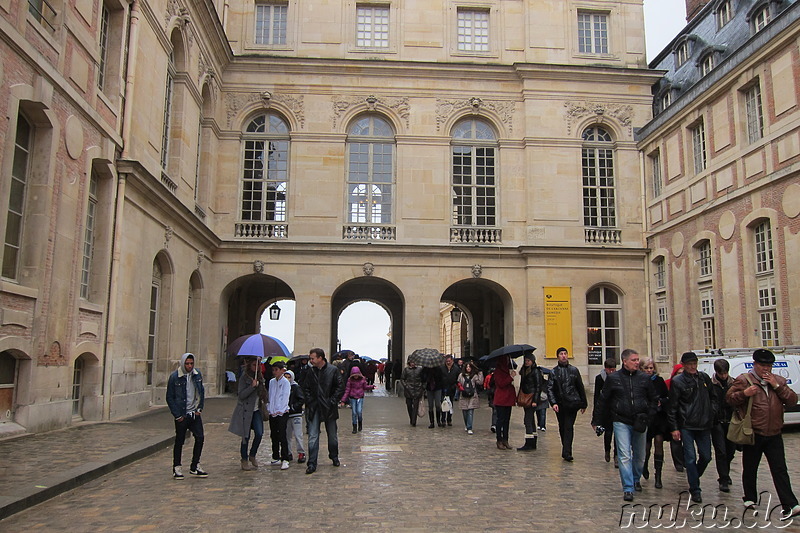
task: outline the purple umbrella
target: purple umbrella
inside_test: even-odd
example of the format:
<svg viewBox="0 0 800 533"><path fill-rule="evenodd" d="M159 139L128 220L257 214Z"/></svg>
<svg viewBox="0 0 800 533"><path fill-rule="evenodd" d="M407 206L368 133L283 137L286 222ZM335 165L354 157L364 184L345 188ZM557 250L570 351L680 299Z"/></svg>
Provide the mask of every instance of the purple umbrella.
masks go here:
<svg viewBox="0 0 800 533"><path fill-rule="evenodd" d="M262 334L251 334L242 336L229 343L226 351L229 355L237 357L257 357L261 359L269 357L279 356L290 357L290 352L283 342L276 338Z"/></svg>

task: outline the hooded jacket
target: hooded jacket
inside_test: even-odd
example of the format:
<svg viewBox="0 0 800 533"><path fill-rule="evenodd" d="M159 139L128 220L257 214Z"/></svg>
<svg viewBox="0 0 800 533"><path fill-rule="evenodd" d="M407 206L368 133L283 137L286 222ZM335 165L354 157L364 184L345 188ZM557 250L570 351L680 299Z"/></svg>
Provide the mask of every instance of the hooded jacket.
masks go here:
<svg viewBox="0 0 800 533"><path fill-rule="evenodd" d="M181 418L190 412L198 411L202 411L204 404L204 388L200 371L195 367L189 375L185 371L185 361L189 357L196 359L192 353L184 353L181 357L179 367L170 376L168 380L166 396L166 401L171 413L175 419ZM187 386L193 386L193 393L187 394ZM191 405L187 405L187 396L193 399ZM191 382L187 381L191 378Z"/></svg>
<svg viewBox="0 0 800 533"><path fill-rule="evenodd" d="M495 406L508 406L513 407L516 403L516 391L513 383L513 379L510 374L509 365L510 359L506 356L501 356L498 361L494 374L495 389L493 402Z"/></svg>
<svg viewBox="0 0 800 533"><path fill-rule="evenodd" d="M374 389L374 386L368 384L366 379L357 366L353 366L350 371L351 373L349 378L347 381L344 394L341 399L342 404L351 398L354 399L364 399L365 391Z"/></svg>
<svg viewBox="0 0 800 533"><path fill-rule="evenodd" d="M249 437L253 417L255 413L259 408L259 399L266 404L266 389L264 383L264 378L260 370L260 365L257 365L257 372L258 386L254 387L252 383L255 378L249 371L244 370L240 376L238 382L238 400L232 415L228 430L232 433L244 438ZM262 416L264 413L260 413L256 416Z"/></svg>

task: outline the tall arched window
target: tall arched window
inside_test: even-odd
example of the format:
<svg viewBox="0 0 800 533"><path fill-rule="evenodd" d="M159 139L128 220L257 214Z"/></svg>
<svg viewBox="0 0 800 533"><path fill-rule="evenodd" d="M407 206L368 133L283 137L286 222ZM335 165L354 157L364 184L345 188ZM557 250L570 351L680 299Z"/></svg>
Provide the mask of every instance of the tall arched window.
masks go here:
<svg viewBox="0 0 800 533"><path fill-rule="evenodd" d="M287 218L287 195L289 152L289 127L283 119L273 114L266 114L255 117L248 125L244 137L244 154L242 184L241 219L247 221L285 222Z"/></svg>
<svg viewBox="0 0 800 533"><path fill-rule="evenodd" d="M593 227L608 228L616 227L616 214L613 141L609 133L603 128L596 126L591 126L583 132L582 161L583 205L585 226Z"/></svg>
<svg viewBox="0 0 800 533"><path fill-rule="evenodd" d="M391 224L393 219L394 159L394 131L387 121L377 116L370 115L359 118L353 122L348 131L347 145L348 157L348 222L366 224Z"/></svg>
<svg viewBox="0 0 800 533"><path fill-rule="evenodd" d="M146 385L152 385L154 380L154 367L158 343L159 311L163 273L157 259L153 263L153 270L151 282L151 289L149 309L148 328L148 339L146 359Z"/></svg>
<svg viewBox="0 0 800 533"><path fill-rule="evenodd" d="M487 227L496 226L497 220L496 190L497 174L497 137L492 127L486 122L474 119L460 121L454 128L452 136L452 172L453 224L460 226L478 226Z"/></svg>
<svg viewBox="0 0 800 533"><path fill-rule="evenodd" d="M612 358L619 362L621 350L621 317L622 309L619 294L609 287L596 287L588 292L586 296L587 316L587 341L589 352L600 352L601 360Z"/></svg>
<svg viewBox="0 0 800 533"><path fill-rule="evenodd" d="M15 148L11 172L9 201L6 222L2 268L2 278L17 279L20 250L22 243L22 234L25 211L26 197L26 190L28 186L28 179L33 140L33 129L31 124L19 113L17 124L15 140Z"/></svg>
<svg viewBox="0 0 800 533"><path fill-rule="evenodd" d="M169 161L169 152L172 112L174 83L174 79L176 72L174 50L169 56L165 86L165 95L162 136L161 159L161 168L167 170Z"/></svg>

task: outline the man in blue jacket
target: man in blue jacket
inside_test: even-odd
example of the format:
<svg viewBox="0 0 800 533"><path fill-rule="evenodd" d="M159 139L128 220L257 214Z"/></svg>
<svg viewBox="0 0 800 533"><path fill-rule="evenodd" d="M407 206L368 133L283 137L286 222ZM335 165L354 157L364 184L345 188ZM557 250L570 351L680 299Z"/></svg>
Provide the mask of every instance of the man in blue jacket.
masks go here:
<svg viewBox="0 0 800 533"><path fill-rule="evenodd" d="M191 432L195 440L189 474L198 477L208 477L207 473L201 469L199 463L204 441L204 435L201 414L204 404L204 389L202 381L202 375L194 366L194 354L186 353L182 355L179 368L170 375L167 386L166 401L175 420L175 426L176 434L173 452L173 478L177 480L183 479L181 455L187 431Z"/></svg>

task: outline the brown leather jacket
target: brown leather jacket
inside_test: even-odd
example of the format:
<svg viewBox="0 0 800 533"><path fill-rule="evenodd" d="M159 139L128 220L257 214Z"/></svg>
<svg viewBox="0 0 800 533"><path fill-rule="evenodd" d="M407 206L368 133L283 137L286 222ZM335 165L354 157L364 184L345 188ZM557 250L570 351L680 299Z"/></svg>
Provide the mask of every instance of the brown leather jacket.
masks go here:
<svg viewBox="0 0 800 533"><path fill-rule="evenodd" d="M751 415L754 432L759 435L766 436L773 436L781 433L783 422L784 406L791 406L796 404L798 400L797 394L786 384L786 379L780 376L775 376L779 385L775 390L768 386L768 391L759 386L759 392L752 396L753 400ZM761 381L756 376L748 372L737 377L733 384L726 393L726 402L735 407L743 417L746 412L748 397L742 392L751 385L746 376L756 385Z"/></svg>

